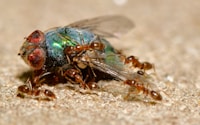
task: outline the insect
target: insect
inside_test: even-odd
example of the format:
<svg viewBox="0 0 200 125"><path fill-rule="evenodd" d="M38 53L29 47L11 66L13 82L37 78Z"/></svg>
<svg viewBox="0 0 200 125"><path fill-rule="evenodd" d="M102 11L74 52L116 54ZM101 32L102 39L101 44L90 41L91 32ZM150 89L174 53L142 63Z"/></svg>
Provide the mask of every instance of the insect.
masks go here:
<svg viewBox="0 0 200 125"><path fill-rule="evenodd" d="M51 91L42 87L43 84L54 85L61 83L65 83L70 82L74 84L78 84L85 89L93 89L98 87L97 81L104 79L113 79L121 81L130 87L127 97L131 94L140 95L141 93L144 97L148 97L154 100L162 100L162 96L150 87L154 83L149 82L148 77L151 76L145 72L148 70L154 69L154 65L148 62L141 62L134 56L126 57L113 47L105 38L112 37L116 37L119 35L126 33L133 28L133 22L124 16L116 15L111 16L105 16L79 21L63 27L56 27L43 32L39 30L36 30L29 35L25 40L18 54L33 70L33 73L24 85L18 86L18 96L23 97L32 97L39 98L43 97L51 100L56 98L56 95ZM131 70L129 69L137 69L137 71Z"/></svg>

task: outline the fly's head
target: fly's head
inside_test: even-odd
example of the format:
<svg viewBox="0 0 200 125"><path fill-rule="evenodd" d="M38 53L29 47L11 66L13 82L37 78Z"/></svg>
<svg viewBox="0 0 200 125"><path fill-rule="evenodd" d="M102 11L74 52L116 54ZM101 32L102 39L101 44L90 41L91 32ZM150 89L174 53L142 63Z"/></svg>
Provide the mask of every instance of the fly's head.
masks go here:
<svg viewBox="0 0 200 125"><path fill-rule="evenodd" d="M20 52L18 53L27 64L35 70L41 69L44 65L46 57L46 53L43 47L41 46L43 46L45 41L45 37L44 33L38 30L35 31L28 36L20 49Z"/></svg>

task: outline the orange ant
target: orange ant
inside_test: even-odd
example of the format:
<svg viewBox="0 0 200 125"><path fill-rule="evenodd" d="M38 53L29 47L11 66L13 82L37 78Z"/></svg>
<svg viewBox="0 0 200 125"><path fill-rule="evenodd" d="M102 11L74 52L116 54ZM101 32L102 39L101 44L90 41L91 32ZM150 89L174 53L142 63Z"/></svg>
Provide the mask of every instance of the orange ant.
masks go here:
<svg viewBox="0 0 200 125"><path fill-rule="evenodd" d="M137 93L143 92L142 93L147 96L149 95L155 100L161 101L162 100L162 96L157 92L153 90L150 90L143 85L145 84L140 84L135 80L126 80L124 83L132 87L135 87L137 91ZM127 96L127 97L131 94L130 90Z"/></svg>
<svg viewBox="0 0 200 125"><path fill-rule="evenodd" d="M150 70L150 69L154 68L154 65L148 62L141 62L134 56L130 56L125 59L125 64L133 63L132 64L132 66L140 69L144 71L146 70Z"/></svg>
<svg viewBox="0 0 200 125"><path fill-rule="evenodd" d="M97 50L102 51L104 48L104 44L100 42L92 42L91 44L87 45L82 45L70 46L66 47L64 51L66 55L69 55L81 53L84 51L91 50Z"/></svg>

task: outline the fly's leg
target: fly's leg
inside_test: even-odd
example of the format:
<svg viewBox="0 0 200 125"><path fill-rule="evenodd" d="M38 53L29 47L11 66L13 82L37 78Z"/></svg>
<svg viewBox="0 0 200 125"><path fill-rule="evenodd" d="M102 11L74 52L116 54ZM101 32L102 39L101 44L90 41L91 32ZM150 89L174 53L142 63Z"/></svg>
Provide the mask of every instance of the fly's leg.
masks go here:
<svg viewBox="0 0 200 125"><path fill-rule="evenodd" d="M97 77L92 68L91 67L87 70L87 74L86 77L84 81L87 81L87 86L91 89L99 89L99 87L95 81L96 76Z"/></svg>
<svg viewBox="0 0 200 125"><path fill-rule="evenodd" d="M55 94L51 91L47 89L43 89L41 88L43 80L41 79L47 75L49 75L49 73L43 73L43 71L41 75L41 73L39 70L40 73L38 73L38 71L35 71L33 76L31 77L33 78L29 78L25 84L18 87L18 92L17 96L20 97L24 97L22 98L26 97L35 98L41 100L39 99L51 100L56 98Z"/></svg>
<svg viewBox="0 0 200 125"><path fill-rule="evenodd" d="M144 75L144 74L146 70L150 70L153 69L155 73L155 69L154 65L148 62L141 62L134 56L130 56L126 58L124 62L126 64L127 64L131 63L133 67L141 69L138 71L138 74L143 75Z"/></svg>
<svg viewBox="0 0 200 125"><path fill-rule="evenodd" d="M153 90L148 89L148 88L144 86L146 85L137 82L137 80L127 80L123 82L131 87L132 88L130 88L128 93L126 97L124 98L128 98L134 91L134 94L138 94L141 93L145 96L149 96L153 99L157 101L161 101L162 100L162 96L157 92Z"/></svg>

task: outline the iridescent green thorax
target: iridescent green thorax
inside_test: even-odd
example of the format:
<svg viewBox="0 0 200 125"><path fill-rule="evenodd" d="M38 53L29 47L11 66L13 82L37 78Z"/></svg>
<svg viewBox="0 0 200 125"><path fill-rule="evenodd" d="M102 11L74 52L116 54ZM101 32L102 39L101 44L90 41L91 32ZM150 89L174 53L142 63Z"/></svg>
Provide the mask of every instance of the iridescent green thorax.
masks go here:
<svg viewBox="0 0 200 125"><path fill-rule="evenodd" d="M68 46L74 46L79 44L80 45L85 44L89 44L89 43L94 41L95 37L96 36L92 33L86 30L82 30L73 28L63 27L65 28L59 28L50 31L45 34L46 35L46 39L47 57L47 61L46 65L51 66L61 66L67 63L67 61L66 57L64 53L64 49Z"/></svg>

